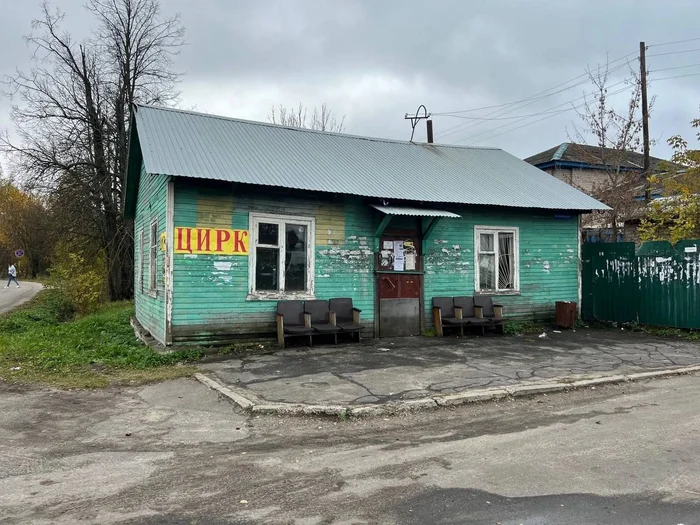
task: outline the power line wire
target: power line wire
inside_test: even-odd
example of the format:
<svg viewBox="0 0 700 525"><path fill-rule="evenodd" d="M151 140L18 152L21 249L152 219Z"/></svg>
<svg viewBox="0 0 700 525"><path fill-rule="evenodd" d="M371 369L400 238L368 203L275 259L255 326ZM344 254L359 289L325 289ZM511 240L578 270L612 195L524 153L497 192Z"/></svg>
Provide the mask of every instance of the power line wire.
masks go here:
<svg viewBox="0 0 700 525"><path fill-rule="evenodd" d="M649 73L654 73L664 71L675 70L680 69L684 69L692 67L696 67L700 66L700 63L695 63L697 64L692 64L680 66L665 68L659 69L649 70Z"/></svg>
<svg viewBox="0 0 700 525"><path fill-rule="evenodd" d="M546 109L545 112L542 112L534 116L546 114L546 112L557 114L556 112L552 112L549 110L554 110L560 107L568 105L579 100L585 99L595 93L593 92L589 93L584 93L583 95ZM523 116L519 121L509 123L472 135L467 138L463 137L453 142L454 143L464 140L468 140L486 133L499 129L526 119L531 117ZM633 77L628 77L616 83L607 86L608 89L623 84L633 81ZM628 87L623 89L630 89Z"/></svg>
<svg viewBox="0 0 700 525"><path fill-rule="evenodd" d="M511 120L539 116L549 113L547 110L542 112L532 113L533 114L518 115L506 117L477 117L457 115L446 115L446 117L472 120L483 121L490 121Z"/></svg>
<svg viewBox="0 0 700 525"><path fill-rule="evenodd" d="M700 73L690 73L692 74L679 75L667 77L657 78L656 79L652 78L653 81L659 81L673 79L678 78L682 78L695 76L699 76L700 74Z"/></svg>
<svg viewBox="0 0 700 525"><path fill-rule="evenodd" d="M437 116L441 116L462 113L474 112L489 109L504 107L518 104L529 101L557 88L564 86L569 83L588 76L588 73L583 73L566 81L524 99L501 104L480 107L462 110L445 112L433 112L432 115ZM635 52L629 53L608 63L609 66L629 57L637 54L636 50ZM625 66L624 65L616 66L615 70Z"/></svg>
<svg viewBox="0 0 700 525"><path fill-rule="evenodd" d="M559 114L585 107L587 103L583 103L573 107L556 111L543 112L544 117L503 131L492 135L493 131L517 124L517 122L511 122L471 136L464 139L460 139L454 142L465 141L472 145L481 143L487 140L495 138L553 117ZM657 78L651 78L650 81L658 81L697 76L700 76L700 73L691 73L689 74L679 75ZM607 94L608 97L616 95L629 90L632 86L628 86ZM688 67L699 66L700 64L681 66L674 68L666 68L658 71L677 69ZM619 82L610 86L611 87L632 79L625 79L625 81ZM487 135L474 142L473 139L483 135ZM528 116L523 116L522 120L527 120ZM555 107L560 107L561 105Z"/></svg>
<svg viewBox="0 0 700 525"><path fill-rule="evenodd" d="M647 46L648 48L665 46L696 41L700 41L700 37L696 38L694 38L683 40L674 41L661 43L659 44L651 44Z"/></svg>
<svg viewBox="0 0 700 525"><path fill-rule="evenodd" d="M551 114L544 117L504 131L500 133L482 138L475 142L470 142L470 145L478 144L483 142L511 132L534 124L553 117L557 114ZM612 96L629 90L631 87L627 87L608 94L607 97ZM567 110L563 110L558 113L561 113L585 107L586 103L573 107ZM475 135L466 140L482 135L488 132L482 132L482 133ZM499 128L495 128L490 131L494 131Z"/></svg>
<svg viewBox="0 0 700 525"><path fill-rule="evenodd" d="M700 48L696 48L694 49L689 49L677 51L668 52L651 54L645 55L648 57L664 56L677 54L681 54L695 52L700 51Z"/></svg>
<svg viewBox="0 0 700 525"><path fill-rule="evenodd" d="M568 87L549 94L537 97L532 97L529 99L522 99L524 103L512 108L505 108L487 113L484 117L497 116L504 115L531 105L539 101L581 85L588 84L588 79ZM481 124L484 121L475 122L460 124L447 129L438 134L439 138L443 139L446 137L465 130L473 128ZM607 74L612 73L628 65L628 62L608 70ZM611 64L629 57L632 53L608 63ZM582 77L588 77L588 72L571 79L575 80ZM544 93L564 84L561 84L540 93ZM434 116L440 116L440 114L433 113ZM453 116L451 113L449 116Z"/></svg>
<svg viewBox="0 0 700 525"><path fill-rule="evenodd" d="M473 117L449 114L443 116L447 116L477 121L474 125L468 126L464 124L452 127L444 131L455 130L450 133L445 133L441 134L441 138L445 137L464 130L472 128L486 121L511 120L521 121L532 117L551 114L553 116L569 110L545 111L528 115L521 115L510 117ZM700 66L700 63L659 69L650 72L657 72L674 70ZM688 77L700 75L700 73L693 73L693 74L669 76L670 77L654 78L650 79L657 81ZM477 137L484 133L488 133L496 129L500 129L500 126L469 137L470 138ZM611 85L609 88L627 81L631 81L633 79L626 79L621 82ZM581 96L566 103L565 104L578 100L588 95ZM624 65L616 67L611 72L624 67ZM500 112L502 115L513 111ZM457 139L456 143L466 139ZM513 110L520 109L525 106L521 106ZM692 50L686 50L688 53ZM547 97L541 97L539 100ZM457 131L456 128L462 128Z"/></svg>
<svg viewBox="0 0 700 525"><path fill-rule="evenodd" d="M516 121L492 128L458 140L454 142L464 141L468 141L476 137L493 132L493 131L518 123ZM579 105L574 105L569 108L557 111L548 111L549 115L554 116L558 114L581 108L587 106L587 101ZM595 93L586 93L584 95L557 105L548 109L553 110L560 107L569 105L578 100L587 99L585 98ZM611 93L608 93L606 96L614 95L630 89L633 86L628 86ZM610 88L627 82L632 79L626 79L622 81L611 85L608 87ZM524 118L520 120L528 120Z"/></svg>
<svg viewBox="0 0 700 525"><path fill-rule="evenodd" d="M451 127L439 134L441 138L475 127L487 121L513 120L517 122L510 122L492 129L481 132L466 138L458 139L452 143L468 140L487 134L487 137L480 139L477 143L487 140L553 117L559 114L584 107L585 104L566 109L554 111L545 111L537 113L507 117L502 116L537 102L586 83L587 81L577 83L554 92L550 92L589 75L585 73L531 96L518 101L463 110L448 112L433 113L434 116L443 116L459 118L471 121ZM649 54L646 57L663 56L689 53L700 51L700 48ZM648 45L648 48L679 44L689 42L700 41L700 37L696 38ZM544 117L493 135L492 132L537 116ZM482 117L463 116L459 113L471 113L488 109L497 109ZM700 75L699 73L684 74L652 79L658 81L696 76ZM659 69L650 72L657 72L674 70L700 66L700 63ZM637 54L635 51L608 63L608 66ZM553 109L586 97L593 93L576 98L548 109ZM607 95L611 96L628 90L631 88L627 87ZM619 70L627 64L623 64L608 71L609 73ZM633 80L626 79L609 87Z"/></svg>
<svg viewBox="0 0 700 525"><path fill-rule="evenodd" d="M509 117L501 117L487 118L492 115L502 115L510 113L537 101L545 99L583 84L587 83L587 81L577 83L549 94L549 92L578 80L589 75L585 73L531 96L518 101L450 112L443 112L433 113L434 116L448 116L467 119L474 122L470 125L466 123L456 125L446 129L437 135L442 139L460 131L472 128L484 122L491 120L509 120L521 118L519 116ZM648 48L679 44L689 42L700 41L700 37L688 39L649 45ZM482 117L462 117L457 114L474 112L497 108L497 110ZM648 57L657 56L663 56L700 51L700 48L669 52L649 54ZM637 54L636 51L609 62L610 65ZM696 65L687 65L674 68L666 68L655 70L657 72L692 67ZM681 76L666 77L655 80L665 80L673 78L681 78L695 75L679 75ZM623 63L608 72L613 72L625 66ZM507 111L504 109L516 105L520 106ZM544 113L536 113L531 116L537 116ZM525 102L530 102L529 104L519 105Z"/></svg>

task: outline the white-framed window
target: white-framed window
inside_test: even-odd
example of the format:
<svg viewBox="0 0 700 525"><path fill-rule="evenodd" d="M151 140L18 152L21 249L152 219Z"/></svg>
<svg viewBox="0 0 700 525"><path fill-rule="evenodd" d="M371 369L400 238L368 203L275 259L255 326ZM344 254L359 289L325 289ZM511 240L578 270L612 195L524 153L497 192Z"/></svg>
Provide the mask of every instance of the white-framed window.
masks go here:
<svg viewBox="0 0 700 525"><path fill-rule="evenodd" d="M486 293L514 293L519 291L519 229L515 227L505 227L475 226L475 291Z"/></svg>
<svg viewBox="0 0 700 525"><path fill-rule="evenodd" d="M143 265L144 257L143 255L145 250L144 239L144 235L143 228L140 228L138 235L138 243L136 251L136 265L137 273L136 288L139 292L143 293L144 288L143 284L144 278L144 272Z"/></svg>
<svg viewBox="0 0 700 525"><path fill-rule="evenodd" d="M151 223L149 239L149 292L153 294L156 292L157 282L157 265L158 243L158 220L154 219Z"/></svg>
<svg viewBox="0 0 700 525"><path fill-rule="evenodd" d="M315 222L313 218L250 212L249 292L253 296L278 295L282 294L311 296L314 292L314 256Z"/></svg>

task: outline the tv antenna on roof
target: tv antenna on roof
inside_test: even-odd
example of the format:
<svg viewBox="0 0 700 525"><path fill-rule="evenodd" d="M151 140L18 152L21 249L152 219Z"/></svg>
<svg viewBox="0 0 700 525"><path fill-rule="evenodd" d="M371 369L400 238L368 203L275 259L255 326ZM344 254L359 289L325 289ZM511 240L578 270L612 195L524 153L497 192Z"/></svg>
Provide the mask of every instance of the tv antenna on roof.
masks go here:
<svg viewBox="0 0 700 525"><path fill-rule="evenodd" d="M432 121L427 119L431 116L424 105L420 105L414 115L406 113L404 118L411 121L412 132L410 142L412 142L414 137L415 131L416 126L420 120L426 119L427 129L427 143L433 143L433 138ZM421 107L423 109L423 113L421 116L420 114Z"/></svg>

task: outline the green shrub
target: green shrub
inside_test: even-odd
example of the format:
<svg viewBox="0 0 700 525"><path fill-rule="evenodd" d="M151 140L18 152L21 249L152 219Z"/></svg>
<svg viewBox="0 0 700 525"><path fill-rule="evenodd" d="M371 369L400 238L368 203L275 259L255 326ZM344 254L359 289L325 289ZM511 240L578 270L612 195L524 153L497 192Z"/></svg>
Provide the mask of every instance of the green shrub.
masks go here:
<svg viewBox="0 0 700 525"><path fill-rule="evenodd" d="M75 313L82 315L95 312L100 304L104 302L106 298L105 290L106 280L104 261L98 257L93 263L88 263L83 255L75 253L61 253L59 249L55 258L58 262L50 269L50 276L49 285Z"/></svg>

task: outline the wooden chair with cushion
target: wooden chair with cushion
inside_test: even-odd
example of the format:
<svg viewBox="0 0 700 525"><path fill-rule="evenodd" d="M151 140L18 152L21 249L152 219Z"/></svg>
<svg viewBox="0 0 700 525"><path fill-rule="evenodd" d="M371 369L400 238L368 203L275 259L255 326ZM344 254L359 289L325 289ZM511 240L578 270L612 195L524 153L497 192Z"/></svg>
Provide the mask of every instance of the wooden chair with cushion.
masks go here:
<svg viewBox="0 0 700 525"><path fill-rule="evenodd" d="M444 328L459 328L461 336L463 329L464 325L468 324L468 320L461 318L461 311L456 311L452 297L433 297L433 320L435 329L438 336L444 337Z"/></svg>
<svg viewBox="0 0 700 525"><path fill-rule="evenodd" d="M499 304L494 304L491 296L474 296L475 312L477 318L483 319L488 321L489 325L494 327L496 331L502 334L504 333L503 306Z"/></svg>
<svg viewBox="0 0 700 525"><path fill-rule="evenodd" d="M336 314L329 309L329 304L327 300L309 300L304 303L305 314L309 315L310 321L310 325L315 334L325 334L334 336L335 345L338 341L338 333L340 329L336 324Z"/></svg>
<svg viewBox="0 0 700 525"><path fill-rule="evenodd" d="M329 300L329 308L331 312L335 314L336 325L340 328L343 333L357 334L357 341L360 341L361 324L360 319L361 310L353 307L353 302L351 298L334 298Z"/></svg>
<svg viewBox="0 0 700 525"><path fill-rule="evenodd" d="M277 303L276 317L277 333L278 342L283 349L285 346L285 339L291 337L298 337L305 336L309 337L309 343L311 346L312 342L311 337L314 331L310 323L310 319L304 313L304 306L302 301L296 300L291 300L287 301L281 301Z"/></svg>
<svg viewBox="0 0 700 525"><path fill-rule="evenodd" d="M468 326L474 326L480 328L482 335L485 333L485 327L491 322L487 319L477 317L474 298L469 296L461 296L459 297L454 297L454 302L456 317L461 317L462 319L467 321Z"/></svg>

